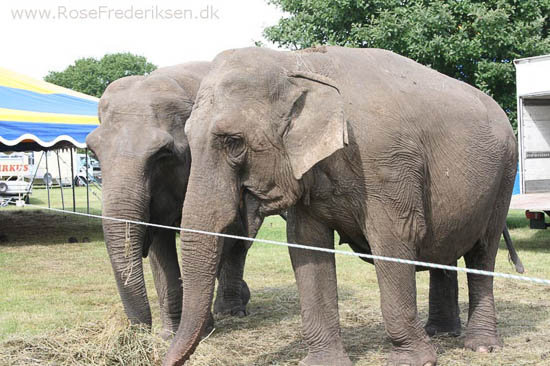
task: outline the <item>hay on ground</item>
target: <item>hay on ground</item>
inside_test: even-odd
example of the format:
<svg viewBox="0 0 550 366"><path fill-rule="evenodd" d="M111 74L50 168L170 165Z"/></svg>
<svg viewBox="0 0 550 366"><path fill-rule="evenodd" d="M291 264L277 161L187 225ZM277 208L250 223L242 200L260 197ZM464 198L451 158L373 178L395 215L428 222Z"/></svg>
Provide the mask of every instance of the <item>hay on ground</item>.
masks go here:
<svg viewBox="0 0 550 366"><path fill-rule="evenodd" d="M44 335L20 338L13 338L3 344L4 348L1 353L0 364L5 365L90 365L94 366L131 365L139 366L160 365L167 348L168 344L144 326L130 325L123 313L113 311L106 320L99 322L82 324L73 328L67 328Z"/></svg>

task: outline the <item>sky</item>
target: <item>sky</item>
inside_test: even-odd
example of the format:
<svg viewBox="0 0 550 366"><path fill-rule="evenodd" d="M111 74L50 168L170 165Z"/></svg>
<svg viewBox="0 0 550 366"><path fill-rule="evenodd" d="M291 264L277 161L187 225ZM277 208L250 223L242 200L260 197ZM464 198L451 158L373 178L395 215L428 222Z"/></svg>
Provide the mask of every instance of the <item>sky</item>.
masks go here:
<svg viewBox="0 0 550 366"><path fill-rule="evenodd" d="M259 40L272 47L262 36L263 27L275 24L283 15L277 8L263 0L119 0L115 1L81 0L1 0L0 5L0 32L2 40L0 51L0 66L36 78L42 78L50 71L61 71L77 59L84 57L100 58L107 53L128 52L144 56L159 67L197 60L210 60L224 49L252 46Z"/></svg>

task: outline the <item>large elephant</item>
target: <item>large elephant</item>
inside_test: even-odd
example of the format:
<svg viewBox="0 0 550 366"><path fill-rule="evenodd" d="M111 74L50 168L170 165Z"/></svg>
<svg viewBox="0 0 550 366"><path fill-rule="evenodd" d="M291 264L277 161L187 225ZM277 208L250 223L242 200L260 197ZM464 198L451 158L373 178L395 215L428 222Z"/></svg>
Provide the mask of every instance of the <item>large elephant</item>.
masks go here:
<svg viewBox="0 0 550 366"><path fill-rule="evenodd" d="M181 209L185 198L191 160L190 152L184 129L185 123L189 116L202 78L209 72L211 65L206 62L194 62L159 69L147 76L131 76L120 79L111 84L100 99L99 110L100 126L88 136L87 143L100 160L103 177L103 215L111 217L177 226L181 223ZM175 243L175 231L104 220L103 225L105 239L119 292L126 314L131 322L152 325L151 313L146 291L142 266L142 258L148 255L160 304L162 324L161 337L167 338L177 330L181 318L182 287ZM227 240L223 265L219 274L220 284L214 311L241 316L245 314L249 295L248 288L242 278L245 259L249 244L241 241Z"/></svg>
<svg viewBox="0 0 550 366"><path fill-rule="evenodd" d="M186 129L193 158L183 216L184 223L194 229L223 233L238 214L242 194L251 194L260 200L259 215L266 215L288 209L287 240L315 247L332 248L334 229L356 250L385 256L449 264L464 256L467 267L492 271L511 196L517 165L516 139L505 114L491 98L474 88L387 50L322 47L296 52L282 52L259 48L225 51L214 60L213 69L203 81ZM302 332L310 348L303 365L351 365L341 341L334 255L317 251L289 248L301 300ZM380 288L382 313L393 348L388 360L391 365L435 365L437 355L416 313L415 266L378 260L374 263ZM183 311L185 315L165 359L165 365L182 365L197 346L213 296L215 274L221 253L220 238L186 232L182 237ZM469 314L464 346L479 351L488 351L501 344L498 338L491 277L468 274ZM185 266L199 261L204 269L200 277Z"/></svg>

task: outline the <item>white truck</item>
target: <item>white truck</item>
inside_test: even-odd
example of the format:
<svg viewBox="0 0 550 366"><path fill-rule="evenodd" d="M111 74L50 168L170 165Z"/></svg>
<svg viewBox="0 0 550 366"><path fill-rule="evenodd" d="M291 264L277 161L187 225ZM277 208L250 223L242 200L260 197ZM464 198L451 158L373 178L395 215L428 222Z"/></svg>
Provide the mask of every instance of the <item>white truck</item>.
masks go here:
<svg viewBox="0 0 550 366"><path fill-rule="evenodd" d="M516 72L518 126L520 194L513 196L510 209L526 209L526 216L530 221L530 228L545 229L550 226L545 220L545 214L550 216L550 55L539 56L514 60Z"/></svg>

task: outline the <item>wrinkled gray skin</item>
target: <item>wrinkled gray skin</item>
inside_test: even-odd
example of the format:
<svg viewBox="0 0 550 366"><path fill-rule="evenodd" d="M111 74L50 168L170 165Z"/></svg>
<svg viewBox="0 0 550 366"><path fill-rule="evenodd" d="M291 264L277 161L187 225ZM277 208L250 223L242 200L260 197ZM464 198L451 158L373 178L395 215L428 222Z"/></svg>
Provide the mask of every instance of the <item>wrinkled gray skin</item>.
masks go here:
<svg viewBox="0 0 550 366"><path fill-rule="evenodd" d="M238 214L242 192L253 194L260 202L259 214L265 216L288 208L288 241L332 249L335 229L355 250L385 256L451 264L464 255L467 267L492 271L511 196L517 161L516 139L505 114L490 97L467 85L393 53L384 50L322 47L298 52L281 52L259 48L226 51L215 58L213 69L203 81L186 129L193 159L182 219L192 228L223 233ZM340 334L334 254L289 248L301 301L302 331L310 350L302 365L350 365ZM374 261L380 289L382 314L393 348L387 362L391 365L435 365L437 353L417 315L414 266L384 261ZM206 322L213 295L216 271L222 253L218 239L186 233L182 235L182 260L184 293L183 312L188 315L182 322L165 359L165 365L182 365L194 351ZM479 351L488 351L499 346L491 277L468 274L469 316L464 346ZM191 264L198 262L203 270L199 278Z"/></svg>
<svg viewBox="0 0 550 366"><path fill-rule="evenodd" d="M99 103L100 126L88 136L87 143L100 160L103 173L103 213L107 216L174 226L179 226L181 219L181 210L185 196L191 161L190 152L184 129L185 123L190 114L200 82L210 69L210 63L196 62L158 69L148 76L130 76L115 81L107 88ZM103 220L105 239L119 291L127 316L131 322L151 325L151 313L143 275L142 258L148 255L160 304L162 324L161 337L166 338L175 333L179 325L181 315L182 293L181 277L175 245L175 231L134 225ZM241 316L245 316L249 293L246 284L242 279L245 259L249 244L227 240L223 264L219 274L220 284L214 311Z"/></svg>
<svg viewBox="0 0 550 366"><path fill-rule="evenodd" d="M437 334L449 334L458 337L461 333L460 309L458 303L458 285L457 272L435 269L430 269L429 311L429 315L428 320L424 328L429 336L433 336ZM503 232L505 242L510 255L510 259L515 266L517 273L524 273L524 267L514 247L506 226ZM363 252L360 247L356 247L354 251ZM373 260L362 258L364 260L372 264ZM456 266L456 261L451 265ZM341 239L340 244L345 242ZM354 243L349 243L352 247ZM417 271L422 269L417 268Z"/></svg>

